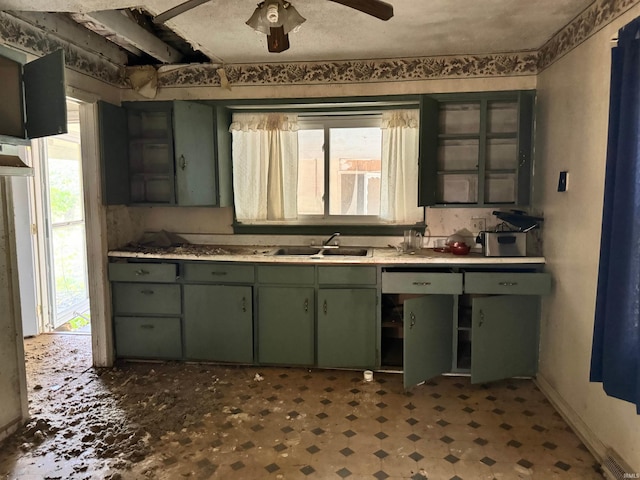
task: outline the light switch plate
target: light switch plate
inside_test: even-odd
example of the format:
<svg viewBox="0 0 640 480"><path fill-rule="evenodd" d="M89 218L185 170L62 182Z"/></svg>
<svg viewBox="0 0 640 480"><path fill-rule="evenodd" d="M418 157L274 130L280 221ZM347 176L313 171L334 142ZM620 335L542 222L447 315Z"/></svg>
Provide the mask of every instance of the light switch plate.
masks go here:
<svg viewBox="0 0 640 480"><path fill-rule="evenodd" d="M562 171L559 173L558 186L557 191L559 192L563 192L567 191L568 187L568 172L566 171Z"/></svg>

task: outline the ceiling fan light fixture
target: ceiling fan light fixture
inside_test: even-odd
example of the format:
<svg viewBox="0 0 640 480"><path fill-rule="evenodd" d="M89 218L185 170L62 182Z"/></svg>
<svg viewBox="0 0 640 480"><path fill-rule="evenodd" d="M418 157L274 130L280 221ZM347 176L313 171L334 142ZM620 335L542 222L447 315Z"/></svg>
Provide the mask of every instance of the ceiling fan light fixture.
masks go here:
<svg viewBox="0 0 640 480"><path fill-rule="evenodd" d="M296 30L306 21L289 2L282 0L265 0L257 5L257 7L250 18L245 23L258 32L268 35L271 34L270 29L283 27L285 35Z"/></svg>

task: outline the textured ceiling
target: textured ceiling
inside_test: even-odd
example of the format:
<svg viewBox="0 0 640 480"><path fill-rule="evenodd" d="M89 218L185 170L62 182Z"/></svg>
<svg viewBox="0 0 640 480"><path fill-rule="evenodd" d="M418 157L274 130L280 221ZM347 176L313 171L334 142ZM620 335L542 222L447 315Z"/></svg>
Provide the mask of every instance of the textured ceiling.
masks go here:
<svg viewBox="0 0 640 480"><path fill-rule="evenodd" d="M256 63L388 58L464 54L481 54L536 50L594 1L591 0L386 0L394 6L394 17L385 22L332 2L323 0L291 0L299 13L307 19L299 32L290 34L291 48L283 53L267 53L266 36L255 32L245 24L256 6L256 0L212 0L168 21L166 25L213 60L228 63ZM0 0L0 10L21 10L49 12L83 12L140 7L155 16L179 4L183 0L142 0L138 3L126 0Z"/></svg>

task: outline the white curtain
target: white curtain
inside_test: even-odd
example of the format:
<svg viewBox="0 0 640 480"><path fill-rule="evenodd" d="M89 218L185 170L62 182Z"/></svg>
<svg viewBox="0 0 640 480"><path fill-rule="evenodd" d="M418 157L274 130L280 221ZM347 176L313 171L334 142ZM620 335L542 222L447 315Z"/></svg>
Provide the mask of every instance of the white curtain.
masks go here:
<svg viewBox="0 0 640 480"><path fill-rule="evenodd" d="M230 128L233 139L233 180L236 217L238 221L247 223L269 220L286 220L295 219L297 215L298 140L297 133L297 115L277 113L262 114L246 113L235 113Z"/></svg>
<svg viewBox="0 0 640 480"><path fill-rule="evenodd" d="M418 156L419 134L419 110L394 110L384 112L382 118L381 200L380 217L385 221L400 223L415 223L423 220L423 209L417 206L418 202Z"/></svg>

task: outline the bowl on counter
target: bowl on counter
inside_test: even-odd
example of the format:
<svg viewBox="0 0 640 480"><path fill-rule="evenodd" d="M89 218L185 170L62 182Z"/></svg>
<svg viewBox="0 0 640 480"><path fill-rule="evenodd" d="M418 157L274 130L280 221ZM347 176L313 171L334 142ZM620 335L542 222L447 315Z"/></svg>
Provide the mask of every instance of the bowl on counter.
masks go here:
<svg viewBox="0 0 640 480"><path fill-rule="evenodd" d="M449 250L452 254L459 255L465 255L469 254L470 250L470 246L463 242L454 242L449 245Z"/></svg>

